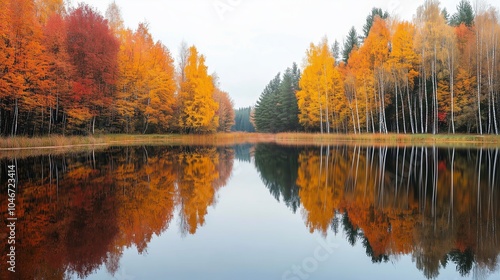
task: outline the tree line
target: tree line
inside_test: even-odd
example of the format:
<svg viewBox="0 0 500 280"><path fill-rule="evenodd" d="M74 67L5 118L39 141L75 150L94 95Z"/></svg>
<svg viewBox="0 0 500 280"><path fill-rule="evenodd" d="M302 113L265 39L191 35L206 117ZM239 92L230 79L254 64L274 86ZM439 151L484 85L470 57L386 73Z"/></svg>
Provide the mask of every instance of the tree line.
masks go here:
<svg viewBox="0 0 500 280"><path fill-rule="evenodd" d="M204 133L219 131L229 131L234 123L233 103L228 93L220 89L216 74L208 74L204 56L199 53L195 46L182 45L177 70L170 50L150 34L148 24L142 23L134 30L125 27L118 6L114 3L110 4L104 16L87 4L80 4L76 7L66 7L62 0L2 0L0 4L0 136L26 135L31 136L53 134L136 133L163 133L167 132Z"/></svg>
<svg viewBox="0 0 500 280"><path fill-rule="evenodd" d="M500 46L500 33L499 14L496 8L480 1L473 7L467 0L461 0L457 7L457 12L450 16L437 0L427 0L417 11L413 21L402 21L377 8L372 9L363 28L363 34L359 35L354 27L350 29L342 49L336 40L331 47L326 38L317 44L312 43L307 51L298 85L295 90L296 104L289 108L292 112L296 105L298 118L291 127L274 124L283 120L277 115L283 102L270 96L286 96L279 93L279 76L273 79L263 92L256 105L254 119L258 130L272 132L301 130L311 132L332 133L456 133L499 134L500 83L497 78L500 71L500 57L497 53Z"/></svg>
<svg viewBox="0 0 500 280"><path fill-rule="evenodd" d="M251 121L251 117L252 107L246 107L244 108L240 108L235 110L235 122L231 130L232 131L254 132L255 132L255 128L253 123Z"/></svg>

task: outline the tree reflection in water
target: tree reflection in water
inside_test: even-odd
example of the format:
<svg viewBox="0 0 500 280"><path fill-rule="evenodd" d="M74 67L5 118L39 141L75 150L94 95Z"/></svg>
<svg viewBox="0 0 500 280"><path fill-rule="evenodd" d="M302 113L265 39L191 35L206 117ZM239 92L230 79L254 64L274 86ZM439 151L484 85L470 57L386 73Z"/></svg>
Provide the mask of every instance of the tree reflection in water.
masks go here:
<svg viewBox="0 0 500 280"><path fill-rule="evenodd" d="M62 279L70 273L85 278L104 264L111 275L117 273L124 249L134 246L139 253L147 252L149 242L169 228L177 210L182 235L195 234L200 226L204 225L208 207L215 204L218 190L227 184L232 172L234 159L253 163L272 196L302 216L309 231L326 235L331 231L336 234L342 231L351 245L361 244L373 263L386 262L392 257L410 255L417 268L428 278L437 277L442 268L453 264L461 275L486 273L496 269L500 248L496 227L499 221L499 149L466 149L426 147L362 147L356 146L290 147L260 144L231 147L136 147L114 148L98 153L90 152L54 156L50 155L17 159L20 180L16 203L18 222L16 259L23 268L15 276L19 279ZM8 160L1 160L0 183L3 189L0 199L7 201L6 181ZM3 246L0 261L6 263L7 246ZM6 209L2 209L3 218L7 217Z"/></svg>
<svg viewBox="0 0 500 280"><path fill-rule="evenodd" d="M426 147L368 147L326 146L315 148L302 148L288 165L275 163L269 160L276 159L275 148L257 147L255 157L270 159L255 162L264 182L276 197L287 197L289 193L295 193L299 197L286 199L294 202L293 211L301 204L305 223L311 232L317 231L325 235L330 227L336 233L341 223L348 242L353 246L360 240L373 262L389 261L389 256L410 255L418 267L428 279L439 275L440 268L454 263L462 276L468 275L474 267L479 273L496 270L500 246L496 229L500 216L498 184L500 180L498 169L499 149L466 149ZM282 174L298 165L296 184L279 184ZM298 187L298 192L288 190ZM283 190L280 195L274 190Z"/></svg>
<svg viewBox="0 0 500 280"><path fill-rule="evenodd" d="M11 275L15 279L64 279L66 275L73 273L84 279L104 264L109 272L114 275L117 271L120 258L125 248L135 246L140 254L147 251L148 244L154 235L158 236L168 228L176 208L180 209L181 232L194 234L199 226L203 225L208 206L215 202L215 194L227 181L231 173L234 154L231 148L199 147L177 148L149 147L128 147L124 148L113 148L105 152L36 157L18 159L20 186L17 197L17 215L18 219L16 259L18 266L24 268ZM5 187L8 160L2 160L0 180ZM6 264L7 246L3 246L1 261ZM6 209L2 209L2 217L7 218ZM0 196L6 201L5 190Z"/></svg>

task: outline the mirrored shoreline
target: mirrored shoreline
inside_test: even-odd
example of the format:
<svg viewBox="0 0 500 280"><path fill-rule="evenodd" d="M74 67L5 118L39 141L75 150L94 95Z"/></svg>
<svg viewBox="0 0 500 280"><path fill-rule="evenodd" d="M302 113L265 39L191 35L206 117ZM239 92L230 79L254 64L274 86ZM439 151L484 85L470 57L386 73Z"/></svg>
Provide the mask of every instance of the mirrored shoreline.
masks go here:
<svg viewBox="0 0 500 280"><path fill-rule="evenodd" d="M387 262L396 256L411 256L413 264L427 278L437 278L443 269L452 266L464 277L471 277L474 269L497 274L500 245L496 228L499 222L500 182L498 149L467 149L427 147L349 147L345 146L293 147L265 144L224 147L194 146L184 147L124 147L95 152L29 157L15 160L18 171L18 265L23 268L13 279L63 279L67 277L87 278L101 269L114 276L119 270L123 252L133 246L139 255L145 254L152 239L172 230L178 230L180 239L196 235L206 224L209 210L225 198L218 195L231 179L237 182L249 180L261 181L278 204L285 204L291 215L300 215L305 228L326 238L328 234L341 234L351 246L362 245L368 258L375 264ZM7 166L13 161L2 159L0 178L2 188L6 188ZM242 173L249 163L254 166L261 178L245 178ZM6 249L2 253L1 262L7 262ZM6 191L2 191L0 198L7 202ZM2 208L4 220L7 214ZM178 224L172 224L175 216Z"/></svg>

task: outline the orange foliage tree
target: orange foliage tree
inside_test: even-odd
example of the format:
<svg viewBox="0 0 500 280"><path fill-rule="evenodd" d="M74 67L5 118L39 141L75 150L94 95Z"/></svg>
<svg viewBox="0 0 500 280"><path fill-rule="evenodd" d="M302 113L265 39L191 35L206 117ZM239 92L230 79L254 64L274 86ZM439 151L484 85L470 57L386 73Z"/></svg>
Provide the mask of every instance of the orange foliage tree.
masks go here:
<svg viewBox="0 0 500 280"><path fill-rule="evenodd" d="M197 48L193 46L189 48L189 53L186 64L183 70L185 78L180 85L180 92L178 97L178 101L180 112L178 119L178 124L181 130L185 132L203 133L216 131L219 121L216 112L220 105L214 100L213 95L215 89L212 78L207 72L207 67L205 64L205 57L198 54Z"/></svg>
<svg viewBox="0 0 500 280"><path fill-rule="evenodd" d="M176 90L175 75L173 60L168 49L159 41L155 43L145 23L140 23L135 33L128 29L117 31L122 42L118 58L119 72L117 84L117 91L116 106L119 116L119 123L124 125L126 132L137 132L145 133L149 131L154 132L166 132L171 122L175 100L174 94Z"/></svg>
<svg viewBox="0 0 500 280"><path fill-rule="evenodd" d="M299 82L300 90L296 92L299 112L299 123L304 126L307 130L318 130L322 133L324 132L329 133L332 128L337 129L345 123L348 117L347 102L344 92L344 86L338 70L335 66L335 60L328 46L326 38L318 45L311 44L310 48L307 52L307 61L302 75Z"/></svg>
<svg viewBox="0 0 500 280"><path fill-rule="evenodd" d="M233 102L227 92L221 90L217 87L215 87L214 96L214 100L219 104L219 108L216 112L216 117L217 115L219 121L217 131L222 132L230 132L232 127L235 122L235 113L233 108L234 106Z"/></svg>

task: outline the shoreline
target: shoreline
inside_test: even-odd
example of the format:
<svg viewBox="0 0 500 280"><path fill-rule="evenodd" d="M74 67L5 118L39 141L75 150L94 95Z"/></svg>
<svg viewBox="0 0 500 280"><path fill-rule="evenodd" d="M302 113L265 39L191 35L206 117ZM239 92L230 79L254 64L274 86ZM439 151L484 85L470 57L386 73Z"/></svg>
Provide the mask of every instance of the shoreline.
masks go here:
<svg viewBox="0 0 500 280"><path fill-rule="evenodd" d="M305 146L336 145L365 146L432 146L461 147L500 147L500 136L494 135L457 134L439 134L435 135L429 134L333 134L305 133L279 133L275 134L233 132L202 135L163 134L147 135L111 134L88 136L63 136L59 135L38 137L6 137L0 138L0 152L30 150L47 150L81 148L146 145L214 145L218 146L242 144L272 143L282 145Z"/></svg>

